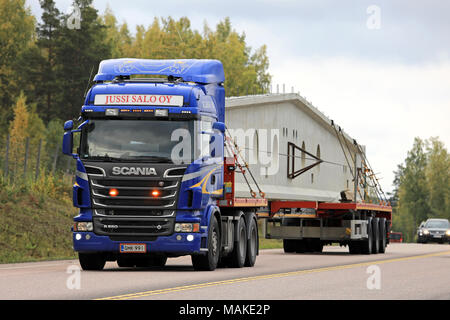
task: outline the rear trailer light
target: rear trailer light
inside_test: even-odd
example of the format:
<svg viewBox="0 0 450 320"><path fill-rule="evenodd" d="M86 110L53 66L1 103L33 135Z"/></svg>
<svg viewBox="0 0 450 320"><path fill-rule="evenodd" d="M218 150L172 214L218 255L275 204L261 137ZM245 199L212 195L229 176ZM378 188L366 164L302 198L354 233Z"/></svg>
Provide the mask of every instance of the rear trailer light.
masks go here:
<svg viewBox="0 0 450 320"><path fill-rule="evenodd" d="M93 223L91 222L76 222L74 225L74 231L79 232L86 232L93 231Z"/></svg>
<svg viewBox="0 0 450 320"><path fill-rule="evenodd" d="M189 233L192 232L199 232L199 223L176 223L174 228L175 232Z"/></svg>

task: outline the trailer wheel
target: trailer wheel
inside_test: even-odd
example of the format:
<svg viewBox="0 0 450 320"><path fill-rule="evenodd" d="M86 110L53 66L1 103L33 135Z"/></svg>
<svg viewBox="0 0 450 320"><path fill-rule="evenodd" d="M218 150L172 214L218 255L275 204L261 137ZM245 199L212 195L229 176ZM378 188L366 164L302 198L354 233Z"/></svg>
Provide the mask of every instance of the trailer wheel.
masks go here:
<svg viewBox="0 0 450 320"><path fill-rule="evenodd" d="M230 266L232 267L239 268L243 267L245 263L247 252L247 231L245 221L243 217L241 217L238 222L237 227L236 239L235 244L233 250L231 254Z"/></svg>
<svg viewBox="0 0 450 320"><path fill-rule="evenodd" d="M368 238L362 241L361 242L361 253L366 254L372 254L373 238L372 218L369 218L367 221L367 230Z"/></svg>
<svg viewBox="0 0 450 320"><path fill-rule="evenodd" d="M221 250L221 237L219 225L217 220L215 216L212 216L210 223L208 237L208 250L207 254L203 255L192 255L191 257L194 269L194 270L199 271L211 271L215 270L218 264L219 259Z"/></svg>
<svg viewBox="0 0 450 320"><path fill-rule="evenodd" d="M316 252L321 253L323 250L323 246L324 246L322 242L319 240L317 240L312 243L313 248L313 252Z"/></svg>
<svg viewBox="0 0 450 320"><path fill-rule="evenodd" d="M380 239L379 222L379 218L373 218L372 220L372 224L373 240L372 253L375 254L379 253L380 243Z"/></svg>
<svg viewBox="0 0 450 320"><path fill-rule="evenodd" d="M385 251L387 244L386 224L386 219L384 218L380 218L379 221L379 239L380 237L379 246L379 253L385 253Z"/></svg>
<svg viewBox="0 0 450 320"><path fill-rule="evenodd" d="M257 252L258 248L258 234L257 225L255 221L255 219L251 218L249 222L249 238L247 242L247 252L246 256L245 265L247 267L253 267L256 261Z"/></svg>
<svg viewBox="0 0 450 320"><path fill-rule="evenodd" d="M298 252L297 249L297 240L283 239L283 248L285 253L291 253Z"/></svg>
<svg viewBox="0 0 450 320"><path fill-rule="evenodd" d="M79 261L81 266L83 270L101 270L103 269L106 262L106 260L105 256L99 253L79 253Z"/></svg>
<svg viewBox="0 0 450 320"><path fill-rule="evenodd" d="M296 241L296 247L295 252L298 253L304 253L308 251L308 246L307 241L303 239L304 240L293 240Z"/></svg>
<svg viewBox="0 0 450 320"><path fill-rule="evenodd" d="M362 250L361 246L361 242L359 241L353 241L355 240L349 242L351 243L348 244L349 248L349 253L352 254L360 254Z"/></svg>

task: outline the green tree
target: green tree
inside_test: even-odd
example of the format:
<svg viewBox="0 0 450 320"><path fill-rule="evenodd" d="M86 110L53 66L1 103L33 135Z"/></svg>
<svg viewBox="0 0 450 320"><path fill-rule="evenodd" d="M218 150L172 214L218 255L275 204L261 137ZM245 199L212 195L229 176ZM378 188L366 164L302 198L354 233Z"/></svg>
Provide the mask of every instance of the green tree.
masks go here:
<svg viewBox="0 0 450 320"><path fill-rule="evenodd" d="M84 103L84 96L91 73L91 70L94 75L100 61L111 57L111 49L106 39L106 28L103 24L96 10L92 5L92 0L75 0L73 6L75 9L73 14L63 16L63 23L58 43L55 49L55 60L57 64L57 78L60 83L60 94L57 100L58 110L58 114L61 119L68 119L76 117L79 113L81 105ZM78 24L71 21L78 9L81 15L81 19Z"/></svg>
<svg viewBox="0 0 450 320"><path fill-rule="evenodd" d="M449 155L443 143L436 137L431 137L428 142L427 152L428 162L426 169L426 179L429 192L429 199L430 215L433 217L438 217L450 219L450 201L449 197L450 179L450 160Z"/></svg>
<svg viewBox="0 0 450 320"><path fill-rule="evenodd" d="M60 119L54 118L48 124L46 130L46 135L45 139L46 143L45 148L45 154L48 155L45 164L47 170L53 172L59 169L63 169L67 163L67 158L63 156L61 152L62 148L62 138L64 130L63 129L63 123Z"/></svg>
<svg viewBox="0 0 450 320"><path fill-rule="evenodd" d="M29 163L28 167L29 169L28 173L31 177L35 177L35 171L37 167L37 156L40 151L39 167L39 171L41 172L45 162L48 161L48 155L44 152L46 143L46 128L44 122L40 117L36 109L36 103L31 103L33 104L29 104L28 110L29 118L28 125L26 128L29 138ZM42 148L38 152L39 148Z"/></svg>
<svg viewBox="0 0 450 320"><path fill-rule="evenodd" d="M120 58L128 56L129 51L132 43L132 38L129 32L127 24L118 25L117 20L109 6L108 5L105 11L101 18L103 23L106 28L106 43L110 46L111 50L111 58Z"/></svg>
<svg viewBox="0 0 450 320"><path fill-rule="evenodd" d="M407 241L413 241L417 227L421 221L426 220L430 213L429 200L429 194L426 177L427 156L425 152L425 142L416 136L414 141L413 148L408 152L403 169L399 178L398 199L398 212L397 222L401 227Z"/></svg>
<svg viewBox="0 0 450 320"><path fill-rule="evenodd" d="M252 48L247 45L245 39L245 34L238 34L232 27L230 19L226 18L217 24L215 31L210 29L205 22L202 35L196 30L192 30L190 21L186 16L176 20L171 17L163 18L154 18L152 22L147 28L142 25L137 25L134 39L130 37L126 24L122 24L120 31L116 20L111 11L107 10L103 16L103 20L108 30L108 41L113 47L113 57L119 57L119 53L129 57L155 59L187 59L191 58L204 59L219 59L223 64L226 77L225 88L227 95L241 95L267 92L269 88L271 77L268 71L269 62L265 45L253 52Z"/></svg>
<svg viewBox="0 0 450 320"><path fill-rule="evenodd" d="M13 112L12 107L21 89L18 77L16 70L17 66L17 58L21 52L27 48L33 40L35 20L29 9L25 7L25 0L0 0L0 19L1 23L0 32L0 138L3 138L8 127L8 123L13 117Z"/></svg>
<svg viewBox="0 0 450 320"><path fill-rule="evenodd" d="M14 113L14 117L10 124L9 130L10 138L9 158L10 168L12 172L12 176L17 177L23 177L23 171L25 158L26 142L29 137L29 133L27 129L29 125L29 121L30 116L26 104L26 98L22 92L21 92L13 109Z"/></svg>
<svg viewBox="0 0 450 320"><path fill-rule="evenodd" d="M56 75L56 48L60 40L61 19L61 15L53 0L41 0L40 3L43 10L42 19L43 23L39 24L37 29L38 37L37 45L41 52L40 52L45 61L41 63L43 74L42 84L43 98L46 101L42 104L46 107L42 109L41 114L47 122L50 120L52 113L57 107L55 99L56 96L59 91L59 82Z"/></svg>

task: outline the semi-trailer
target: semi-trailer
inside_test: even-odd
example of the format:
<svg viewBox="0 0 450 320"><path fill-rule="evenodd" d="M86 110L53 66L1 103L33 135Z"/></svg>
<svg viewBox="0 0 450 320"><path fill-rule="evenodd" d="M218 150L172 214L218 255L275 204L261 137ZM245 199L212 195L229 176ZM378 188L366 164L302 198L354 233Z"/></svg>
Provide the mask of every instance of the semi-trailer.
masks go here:
<svg viewBox="0 0 450 320"><path fill-rule="evenodd" d="M347 162L348 173L343 176L329 176L329 180L344 179L347 189L338 183L305 187L300 175L327 162L317 153L312 153L290 141L286 143L287 153L283 152L276 132L277 149L261 151L273 157L285 157L287 161L275 171L267 168L262 178L260 165L249 162L244 155L246 147L240 145L231 129L253 130L257 122L240 123L232 108L225 108L224 72L221 62L216 60L155 60L126 58L101 61L93 86L87 92L75 130L73 119L64 123L63 153L76 159L76 175L73 190L73 204L80 209L73 226L73 245L83 270L102 270L107 261L117 261L119 267L164 266L168 258L190 254L194 270L213 270L220 266L242 267L254 266L259 249L258 219L262 219L263 235L267 238L282 238L285 252L322 251L323 244L336 243L349 246L351 253L383 253L387 244L391 218L391 207L383 200L377 185L370 185L369 181L376 182L362 148L341 131L333 122L319 124L328 133L334 133ZM279 123L271 121L267 129L279 130ZM79 142L74 153L74 134L79 134ZM326 119L317 113L310 119ZM375 187L375 196L366 190ZM349 185L349 171L353 189ZM313 127L311 134L318 135ZM231 116L226 123L226 114ZM368 203L375 198L377 203ZM296 150L302 152L298 158Z"/></svg>

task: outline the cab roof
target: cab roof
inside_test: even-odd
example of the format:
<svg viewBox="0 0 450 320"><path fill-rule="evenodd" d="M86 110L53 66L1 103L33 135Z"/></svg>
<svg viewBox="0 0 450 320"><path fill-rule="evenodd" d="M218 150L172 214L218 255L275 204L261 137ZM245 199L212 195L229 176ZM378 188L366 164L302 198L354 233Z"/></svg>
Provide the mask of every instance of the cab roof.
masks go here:
<svg viewBox="0 0 450 320"><path fill-rule="evenodd" d="M216 84L223 83L225 79L223 67L222 63L218 60L196 59L164 60L139 59L131 58L122 58L120 59L114 59L104 60L100 63L98 72L94 79L95 82L111 81L118 77L136 75L164 75L179 78L186 82L192 82L204 84Z"/></svg>

